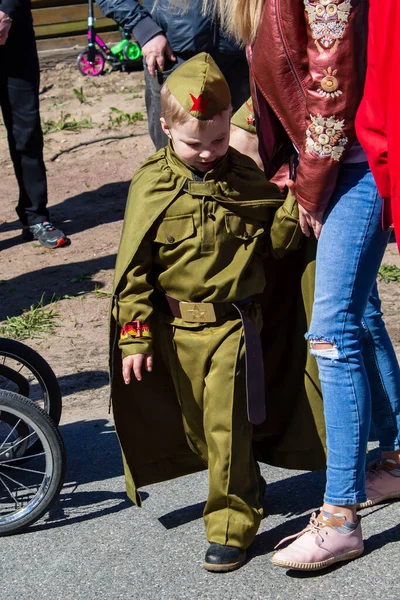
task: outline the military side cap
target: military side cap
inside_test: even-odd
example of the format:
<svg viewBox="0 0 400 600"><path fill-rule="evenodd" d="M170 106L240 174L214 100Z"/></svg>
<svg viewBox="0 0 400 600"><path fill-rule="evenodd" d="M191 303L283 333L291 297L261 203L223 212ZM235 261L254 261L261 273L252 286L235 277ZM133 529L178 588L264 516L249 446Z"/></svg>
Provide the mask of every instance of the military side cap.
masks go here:
<svg viewBox="0 0 400 600"><path fill-rule="evenodd" d="M210 55L204 52L191 58L178 67L167 79L166 84L170 92L181 106L194 117L198 119L205 120L211 119L229 107L231 103L231 97L229 87L222 73Z"/></svg>
<svg viewBox="0 0 400 600"><path fill-rule="evenodd" d="M251 133L256 133L255 120L252 98L250 97L234 114L232 117L231 122L234 125Z"/></svg>

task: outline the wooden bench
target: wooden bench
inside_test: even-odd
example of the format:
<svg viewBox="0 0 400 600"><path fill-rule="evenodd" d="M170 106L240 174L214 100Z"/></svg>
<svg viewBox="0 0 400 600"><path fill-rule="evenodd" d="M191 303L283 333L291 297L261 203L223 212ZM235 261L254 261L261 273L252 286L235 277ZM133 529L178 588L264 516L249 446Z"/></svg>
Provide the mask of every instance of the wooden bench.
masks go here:
<svg viewBox="0 0 400 600"><path fill-rule="evenodd" d="M81 0L32 0L32 12L37 43L38 51L61 49L70 49L74 47L83 47L87 45L87 29L88 3ZM111 19L106 19L95 4L94 11L96 20L95 26L105 43L117 42L120 38L117 24Z"/></svg>

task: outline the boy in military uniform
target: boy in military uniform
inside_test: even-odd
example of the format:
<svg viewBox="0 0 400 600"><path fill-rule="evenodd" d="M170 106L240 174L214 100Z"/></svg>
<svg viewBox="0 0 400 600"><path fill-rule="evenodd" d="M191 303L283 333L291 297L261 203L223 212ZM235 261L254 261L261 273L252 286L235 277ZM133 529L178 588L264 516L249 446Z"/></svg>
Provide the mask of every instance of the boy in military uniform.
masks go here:
<svg viewBox="0 0 400 600"><path fill-rule="evenodd" d="M301 238L296 202L290 194L284 203L277 186L268 182L253 160L229 147L231 104L229 87L210 55L202 53L189 60L170 75L162 91L162 128L170 140L169 145L150 157L137 172L131 184L116 268L112 327L118 340L113 349L112 394L115 420L123 454L128 493L132 500L141 503L136 487L205 468L209 470L209 493L204 512L204 519L209 546L203 565L210 571L229 571L241 566L262 518L259 483L259 470L252 451L253 424L265 420L265 398L263 386L263 367L259 334L262 317L256 297L263 292L266 282L263 260L265 253L279 257L297 246ZM132 433L133 422L141 442ZM178 414L185 434L176 422ZM118 362L122 357L122 379Z"/></svg>
<svg viewBox="0 0 400 600"><path fill-rule="evenodd" d="M260 169L264 170L264 167L258 151L258 138L256 130L255 117L252 99L251 96L233 115L231 119L230 134L230 146L238 150L242 153L252 158Z"/></svg>

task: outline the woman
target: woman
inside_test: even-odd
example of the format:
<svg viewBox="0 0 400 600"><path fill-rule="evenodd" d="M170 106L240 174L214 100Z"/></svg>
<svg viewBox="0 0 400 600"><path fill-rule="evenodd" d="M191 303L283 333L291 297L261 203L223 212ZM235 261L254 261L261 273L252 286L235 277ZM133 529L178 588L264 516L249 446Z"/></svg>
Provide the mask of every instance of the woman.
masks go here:
<svg viewBox="0 0 400 600"><path fill-rule="evenodd" d="M252 0L210 1L205 4L219 11L222 21L236 36L248 45L261 154L268 178L275 173L277 179L288 178L292 161L296 166L296 193L299 204L302 230L307 237L313 232L318 241L316 265L316 288L312 319L307 335L312 353L317 359L323 395L328 448L327 481L323 505L318 515L313 513L309 524L288 547L277 552L272 560L276 565L302 570L322 569L336 562L358 557L363 551L361 525L355 509L400 496L400 376L398 363L382 318L376 280L389 235L381 226L383 202L378 193L363 150L355 138L354 121L363 90L365 69L368 7L367 0ZM365 461L371 417L383 457L365 476Z"/></svg>

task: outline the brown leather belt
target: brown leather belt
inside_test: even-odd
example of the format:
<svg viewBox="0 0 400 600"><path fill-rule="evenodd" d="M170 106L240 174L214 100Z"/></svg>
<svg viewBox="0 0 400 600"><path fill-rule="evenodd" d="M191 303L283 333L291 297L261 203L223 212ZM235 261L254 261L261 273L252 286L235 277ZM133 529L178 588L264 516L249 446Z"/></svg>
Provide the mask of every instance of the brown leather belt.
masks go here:
<svg viewBox="0 0 400 600"><path fill-rule="evenodd" d="M191 323L212 323L228 315L234 315L236 310L241 319L244 334L246 371L246 386L248 419L253 424L260 424L265 421L266 416L265 405L265 394L263 354L259 330L246 314L244 308L237 304L228 302L220 303L198 303L182 302L167 295L166 299L173 316Z"/></svg>

